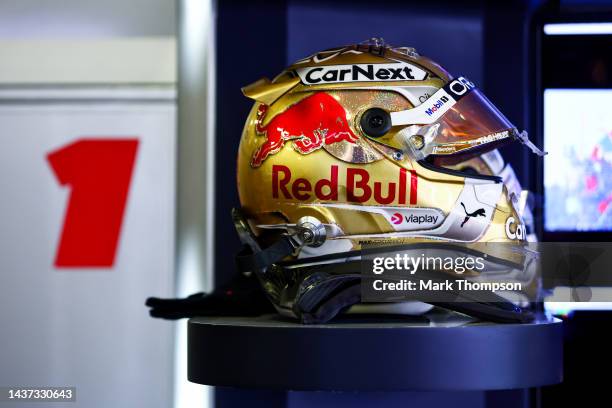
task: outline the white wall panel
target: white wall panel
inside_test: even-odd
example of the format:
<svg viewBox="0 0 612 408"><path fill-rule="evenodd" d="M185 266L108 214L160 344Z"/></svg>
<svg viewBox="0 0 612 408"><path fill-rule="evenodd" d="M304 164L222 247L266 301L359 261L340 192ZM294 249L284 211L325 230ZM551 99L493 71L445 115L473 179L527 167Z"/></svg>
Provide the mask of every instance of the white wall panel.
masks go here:
<svg viewBox="0 0 612 408"><path fill-rule="evenodd" d="M0 304L0 384L8 386L77 386L77 403L65 404L71 407L168 407L172 405L172 378L173 324L150 318L144 304L145 297L153 295L171 297L174 289L174 226L176 111L173 90L122 90L132 96L124 101L93 90L68 91L56 90L53 99L20 98L20 90L9 91L11 99L0 99ZM113 267L93 268L86 267L60 268L53 266L71 188L60 185L46 158L47 154L76 140L93 138L115 139L137 138L139 142ZM55 408L62 404L50 403Z"/></svg>

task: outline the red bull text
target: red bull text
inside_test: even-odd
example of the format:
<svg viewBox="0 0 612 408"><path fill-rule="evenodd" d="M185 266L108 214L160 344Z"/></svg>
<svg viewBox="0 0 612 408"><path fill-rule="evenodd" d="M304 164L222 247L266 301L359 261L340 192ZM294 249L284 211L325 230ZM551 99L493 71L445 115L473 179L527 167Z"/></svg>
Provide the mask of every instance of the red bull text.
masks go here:
<svg viewBox="0 0 612 408"><path fill-rule="evenodd" d="M308 201L314 198L327 201L335 201L339 200L358 203L364 203L373 199L376 203L386 205L393 203L416 205L417 199L418 178L416 171L399 168L398 177L395 181L371 181L370 173L365 168L346 168L346 188L339 189L339 168L336 164L331 166L329 178L313 181L303 178L292 179L292 173L289 167L282 165L272 165L272 197L290 200ZM347 197L339 197L340 193L345 193ZM410 173L410 181L406 173Z"/></svg>

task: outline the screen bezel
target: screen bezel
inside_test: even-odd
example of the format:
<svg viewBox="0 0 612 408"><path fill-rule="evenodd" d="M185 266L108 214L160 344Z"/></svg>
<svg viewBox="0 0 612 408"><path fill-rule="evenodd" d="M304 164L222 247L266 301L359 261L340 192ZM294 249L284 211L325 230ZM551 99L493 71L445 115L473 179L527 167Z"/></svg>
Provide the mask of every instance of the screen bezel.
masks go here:
<svg viewBox="0 0 612 408"><path fill-rule="evenodd" d="M544 147L544 89L543 79L544 71L544 46L543 39L545 35L543 31L545 24L564 23L585 23L612 22L612 12L583 13L551 11L544 10L535 14L531 21L530 28L531 38L530 45L533 64L530 68L530 87L532 93L530 97L535 113L531 118L530 128L535 130L537 144ZM544 224L544 169L543 160L531 159L534 160L532 168L536 169L535 185L530 186L540 199L534 213L538 235L542 241L547 242L553 241L578 242L597 242L612 241L612 231L579 231L575 230L561 231L546 231ZM587 87L582 85L571 88L567 87L564 89L612 89L612 87ZM594 35L579 35L587 42Z"/></svg>

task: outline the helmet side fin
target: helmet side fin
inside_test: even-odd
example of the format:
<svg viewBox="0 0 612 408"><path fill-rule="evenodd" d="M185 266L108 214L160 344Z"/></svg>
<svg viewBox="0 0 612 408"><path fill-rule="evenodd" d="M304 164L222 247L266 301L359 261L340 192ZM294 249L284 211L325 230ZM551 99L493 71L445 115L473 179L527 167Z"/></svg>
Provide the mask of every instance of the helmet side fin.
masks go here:
<svg viewBox="0 0 612 408"><path fill-rule="evenodd" d="M293 78L287 81L273 83L267 78L262 78L251 84L246 86L241 89L244 95L249 98L265 104L270 105L292 88L300 82L299 78Z"/></svg>

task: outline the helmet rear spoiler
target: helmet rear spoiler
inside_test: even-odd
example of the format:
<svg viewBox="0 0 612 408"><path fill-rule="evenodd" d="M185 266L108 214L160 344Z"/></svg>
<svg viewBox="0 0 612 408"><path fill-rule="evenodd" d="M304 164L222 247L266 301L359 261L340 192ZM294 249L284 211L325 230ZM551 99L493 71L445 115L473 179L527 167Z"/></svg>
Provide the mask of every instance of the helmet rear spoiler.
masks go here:
<svg viewBox="0 0 612 408"><path fill-rule="evenodd" d="M300 82L299 78L293 78L287 81L273 83L267 78L261 78L255 82L246 86L241 89L244 95L249 98L265 104L270 105L295 86Z"/></svg>

